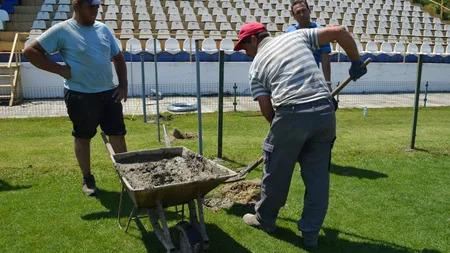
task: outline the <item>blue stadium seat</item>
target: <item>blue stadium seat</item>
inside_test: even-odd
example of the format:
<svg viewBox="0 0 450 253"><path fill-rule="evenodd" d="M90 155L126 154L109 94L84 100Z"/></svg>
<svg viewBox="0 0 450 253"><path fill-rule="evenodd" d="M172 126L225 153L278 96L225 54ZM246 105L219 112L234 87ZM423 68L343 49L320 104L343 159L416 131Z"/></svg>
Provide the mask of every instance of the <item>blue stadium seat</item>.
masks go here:
<svg viewBox="0 0 450 253"><path fill-rule="evenodd" d="M252 61L252 58L247 56L247 55L241 52L236 52L233 54L229 56L231 56L230 61Z"/></svg>
<svg viewBox="0 0 450 253"><path fill-rule="evenodd" d="M450 55L445 56L447 57L443 57L444 64L445 63L450 63Z"/></svg>
<svg viewBox="0 0 450 253"><path fill-rule="evenodd" d="M380 53L378 56L378 61L381 62L390 62L391 60L391 59L390 55L389 55L385 53Z"/></svg>
<svg viewBox="0 0 450 253"><path fill-rule="evenodd" d="M361 60L364 61L370 58L372 62L378 62L378 56L370 53L365 53L367 54L361 55Z"/></svg>
<svg viewBox="0 0 450 253"><path fill-rule="evenodd" d="M0 8L1 9L2 9L6 11L10 14L14 13L14 9L13 4L6 2L2 4Z"/></svg>
<svg viewBox="0 0 450 253"><path fill-rule="evenodd" d="M428 59L430 63L443 63L444 61L443 57L439 55L429 55L428 58L430 59Z"/></svg>
<svg viewBox="0 0 450 253"><path fill-rule="evenodd" d="M403 55L399 54L392 54L394 55L390 56L390 62L403 62L404 58Z"/></svg>
<svg viewBox="0 0 450 253"><path fill-rule="evenodd" d="M19 5L19 0L5 0L2 2L14 5Z"/></svg>
<svg viewBox="0 0 450 253"><path fill-rule="evenodd" d="M418 61L418 57L417 56L412 54L408 54L407 56L406 54L405 61L405 62L409 62L409 63L413 62L413 63Z"/></svg>
<svg viewBox="0 0 450 253"><path fill-rule="evenodd" d="M182 51L174 55L175 56L174 59L175 62L189 62L190 60L190 54L188 52Z"/></svg>

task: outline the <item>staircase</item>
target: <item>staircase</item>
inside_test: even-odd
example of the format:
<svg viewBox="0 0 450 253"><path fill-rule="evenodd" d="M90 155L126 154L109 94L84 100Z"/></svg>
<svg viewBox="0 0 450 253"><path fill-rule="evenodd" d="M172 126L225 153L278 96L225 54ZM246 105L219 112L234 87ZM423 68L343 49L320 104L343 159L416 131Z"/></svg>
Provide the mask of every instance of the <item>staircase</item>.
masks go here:
<svg viewBox="0 0 450 253"><path fill-rule="evenodd" d="M21 49L18 46L19 37L19 33L16 33L10 49L10 52L6 54L9 58L9 61L0 63L0 104L5 102L12 106L22 100L23 95L20 78Z"/></svg>
<svg viewBox="0 0 450 253"><path fill-rule="evenodd" d="M0 105L4 102L9 104L10 107L22 100L22 91L19 78L19 65L13 64L9 68L7 63L1 63L0 66Z"/></svg>

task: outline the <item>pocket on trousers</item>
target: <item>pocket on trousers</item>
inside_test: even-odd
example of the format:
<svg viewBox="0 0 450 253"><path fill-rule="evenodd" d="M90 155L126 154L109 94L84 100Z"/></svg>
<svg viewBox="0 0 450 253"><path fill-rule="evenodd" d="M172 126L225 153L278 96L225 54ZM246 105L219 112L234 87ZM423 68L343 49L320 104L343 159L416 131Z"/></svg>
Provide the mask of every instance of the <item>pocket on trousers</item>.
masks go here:
<svg viewBox="0 0 450 253"><path fill-rule="evenodd" d="M265 142L263 144L263 150L264 164L269 164L272 152L273 152L274 147L275 146L269 143Z"/></svg>

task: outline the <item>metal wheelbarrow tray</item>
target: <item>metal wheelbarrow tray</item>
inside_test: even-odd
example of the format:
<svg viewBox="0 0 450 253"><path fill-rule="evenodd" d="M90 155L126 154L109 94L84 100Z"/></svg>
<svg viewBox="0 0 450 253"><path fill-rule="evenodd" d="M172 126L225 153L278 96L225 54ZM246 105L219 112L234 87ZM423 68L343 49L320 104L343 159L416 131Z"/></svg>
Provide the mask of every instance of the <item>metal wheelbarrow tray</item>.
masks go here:
<svg viewBox="0 0 450 253"><path fill-rule="evenodd" d="M103 139L122 183L122 190L119 203L118 220L119 227L123 228L120 223L121 208L123 200L123 195L126 190L134 204L133 208L126 224L125 230L126 232L131 220L142 218L135 214L137 209L147 209L148 215L155 233L168 252L177 252L188 253L201 252L209 246L209 239L206 234L203 210L203 196L219 185L223 183L228 179L237 175L237 173L202 156L203 161L211 166L215 177L201 180L156 186L148 189L134 189L126 177L120 176L117 166L121 164L155 162L164 159L168 159L180 156L186 153L191 154L197 154L190 150L183 147L166 148L150 150L145 150L115 154L110 144L102 132ZM172 241L164 211L165 207L176 206L178 211L178 205L182 205L181 213L184 218L184 204L188 204L189 210L189 222L185 221L179 222L176 226L177 234L176 243L179 249L177 249Z"/></svg>

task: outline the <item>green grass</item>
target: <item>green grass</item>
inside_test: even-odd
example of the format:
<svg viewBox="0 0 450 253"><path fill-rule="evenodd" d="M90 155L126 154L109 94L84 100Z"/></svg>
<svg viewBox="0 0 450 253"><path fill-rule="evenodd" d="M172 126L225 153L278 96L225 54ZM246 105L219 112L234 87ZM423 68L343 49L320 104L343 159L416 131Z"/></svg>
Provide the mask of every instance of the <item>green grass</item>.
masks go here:
<svg viewBox="0 0 450 253"><path fill-rule="evenodd" d="M450 118L450 108L427 108L420 110L416 146L419 150L415 152L404 152L408 146L411 132L412 109L371 109L367 118L362 118L362 110L338 110L338 137L333 152L330 205L320 238L318 252L450 252ZM116 222L120 185L110 159L98 134L92 141L92 167L101 191L98 199L84 196L81 192L81 176L73 151L70 120L65 118L9 119L0 121L0 252L166 252L156 237L147 219L141 221L149 232L145 232L132 221L128 234L120 231ZM243 207L235 207L215 213L206 210L205 216L208 234L211 240L210 252L304 252L296 225L302 209L304 189L299 173L294 173L287 205L280 211L277 233L270 235L244 225L240 219L243 214L253 210ZM250 164L260 156L262 143L269 126L256 112L248 113L226 113L224 123L224 155L227 159L226 166L235 168ZM127 139L129 151L163 147L163 143L157 143L157 132L155 124L143 124L141 118L132 122L128 117L126 121L128 132ZM217 147L217 114L204 114L203 118L204 126L204 154L211 158L215 156ZM184 116L175 116L173 120L165 122L171 131L175 126L183 131L196 132L197 115L192 114ZM197 151L197 142L193 140L178 141L173 144ZM168 209L169 224L172 228L178 222L172 209ZM261 167L250 174L249 179L261 177ZM129 212L132 205L127 196L125 211Z"/></svg>

